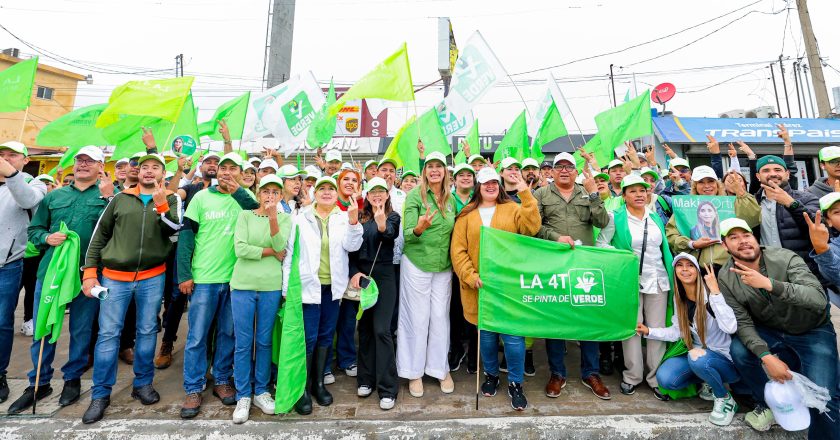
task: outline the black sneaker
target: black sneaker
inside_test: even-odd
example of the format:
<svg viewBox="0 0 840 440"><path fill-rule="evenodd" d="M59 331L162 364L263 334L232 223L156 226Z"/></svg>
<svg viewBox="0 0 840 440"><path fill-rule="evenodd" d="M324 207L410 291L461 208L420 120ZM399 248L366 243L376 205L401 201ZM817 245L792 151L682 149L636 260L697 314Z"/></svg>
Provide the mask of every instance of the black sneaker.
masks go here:
<svg viewBox="0 0 840 440"><path fill-rule="evenodd" d="M7 382L6 375L2 375L4 376L0 376L0 403L1 403L5 402L8 398L10 391Z"/></svg>
<svg viewBox="0 0 840 440"><path fill-rule="evenodd" d="M458 371L460 368L463 362L466 358L466 352L462 350L458 350L454 351L450 351L448 355L448 360L450 367L450 371Z"/></svg>
<svg viewBox="0 0 840 440"><path fill-rule="evenodd" d="M527 400L524 394L524 392L520 383L511 382L508 387L508 394L511 399L511 405L513 409L519 411L523 411L527 406Z"/></svg>
<svg viewBox="0 0 840 440"><path fill-rule="evenodd" d="M525 376L531 377L535 377L536 372L533 360L533 350L526 350L525 355L525 361L524 372Z"/></svg>
<svg viewBox="0 0 840 440"><path fill-rule="evenodd" d="M64 382L64 385L60 395L59 402L59 406L63 407L68 406L74 403L79 400L80 396L81 388L81 384L80 379L72 379Z"/></svg>
<svg viewBox="0 0 840 440"><path fill-rule="evenodd" d="M653 393L656 398L661 401L668 401L670 400L670 396L669 396L662 394L658 387L654 387L653 389Z"/></svg>
<svg viewBox="0 0 840 440"><path fill-rule="evenodd" d="M508 373L508 370L506 361L506 357L502 353L502 358L499 365L499 371L504 373Z"/></svg>
<svg viewBox="0 0 840 440"><path fill-rule="evenodd" d="M468 374L476 374L477 372L477 358L472 355L468 353L466 361L467 361L467 370Z"/></svg>
<svg viewBox="0 0 840 440"><path fill-rule="evenodd" d="M12 403L8 410L8 414L13 415L18 414L31 407L34 403L36 399L34 388L34 386L28 386L23 393L16 401ZM53 391L50 384L40 385L38 389L37 400L39 401L50 395Z"/></svg>
<svg viewBox="0 0 840 440"><path fill-rule="evenodd" d="M485 381L481 386L481 390L484 396L488 397L492 397L496 395L497 389L500 382L499 376L495 376L487 373L485 373Z"/></svg>
<svg viewBox="0 0 840 440"><path fill-rule="evenodd" d="M136 400L140 400L143 405L150 405L156 403L160 400L160 396L158 392L154 389L152 384L148 384L140 387L136 387L132 389L131 397Z"/></svg>
<svg viewBox="0 0 840 440"><path fill-rule="evenodd" d="M638 385L632 385L627 383L623 381L621 381L620 386L620 392L625 395L633 395Z"/></svg>
<svg viewBox="0 0 840 440"><path fill-rule="evenodd" d="M611 376L614 372L613 362L610 355L605 356L601 356L599 364L599 373L603 376Z"/></svg>
<svg viewBox="0 0 840 440"><path fill-rule="evenodd" d="M89 424L97 422L104 417L105 409L109 406L110 402L110 397L104 397L106 398L94 399L92 400L88 408L83 415L82 420L83 424Z"/></svg>

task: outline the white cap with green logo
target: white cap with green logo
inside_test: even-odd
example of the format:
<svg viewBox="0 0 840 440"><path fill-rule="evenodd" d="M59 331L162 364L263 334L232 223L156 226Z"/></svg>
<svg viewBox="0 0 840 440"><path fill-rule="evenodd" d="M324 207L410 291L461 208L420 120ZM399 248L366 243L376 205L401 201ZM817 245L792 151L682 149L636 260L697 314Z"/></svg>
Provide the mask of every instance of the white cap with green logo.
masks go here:
<svg viewBox="0 0 840 440"><path fill-rule="evenodd" d="M22 154L25 156L28 156L28 149L23 143L15 141L9 141L3 142L0 146L0 150L6 149L11 150L17 153Z"/></svg>
<svg viewBox="0 0 840 440"><path fill-rule="evenodd" d="M742 229L748 232L752 232L752 230L749 226L745 220L736 217L723 220L720 222L720 226L721 236L724 237L728 235L733 229Z"/></svg>

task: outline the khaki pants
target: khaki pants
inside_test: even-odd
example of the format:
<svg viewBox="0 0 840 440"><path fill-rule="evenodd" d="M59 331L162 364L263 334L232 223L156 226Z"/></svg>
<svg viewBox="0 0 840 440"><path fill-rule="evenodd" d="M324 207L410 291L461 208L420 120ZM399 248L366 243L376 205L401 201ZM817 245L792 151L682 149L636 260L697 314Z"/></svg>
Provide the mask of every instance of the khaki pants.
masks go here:
<svg viewBox="0 0 840 440"><path fill-rule="evenodd" d="M657 387L656 371L666 350L666 342L648 339L646 343L646 351L643 364L642 340L640 335L636 335L631 338L622 342L624 360L626 369L623 373L623 382L633 385L638 385L645 379L651 388ZM658 328L666 327L665 317L667 309L668 292L659 291L655 294L649 294L639 293L639 306L637 320L643 323L649 327ZM644 367L646 363L648 370L648 374L644 376Z"/></svg>

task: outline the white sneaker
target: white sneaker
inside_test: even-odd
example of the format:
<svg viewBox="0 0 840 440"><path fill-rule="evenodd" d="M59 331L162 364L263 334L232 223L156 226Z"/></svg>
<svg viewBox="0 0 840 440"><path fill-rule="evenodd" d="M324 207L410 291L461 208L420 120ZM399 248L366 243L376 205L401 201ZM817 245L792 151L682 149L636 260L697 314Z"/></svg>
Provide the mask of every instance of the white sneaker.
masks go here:
<svg viewBox="0 0 840 440"><path fill-rule="evenodd" d="M719 426L728 426L732 421L734 416L738 409L736 401L732 398L731 394L727 394L727 396L723 398L714 398L714 406L709 418L710 422Z"/></svg>
<svg viewBox="0 0 840 440"><path fill-rule="evenodd" d="M344 370L346 375L350 377L356 377L357 375L357 366L356 364L352 364L352 365Z"/></svg>
<svg viewBox="0 0 840 440"><path fill-rule="evenodd" d="M327 385L334 384L335 382L335 377L333 373L328 373L324 374L324 384Z"/></svg>
<svg viewBox="0 0 840 440"><path fill-rule="evenodd" d="M709 401L714 401L715 397L712 389L710 385L706 383L703 383L699 391L698 395L702 400Z"/></svg>
<svg viewBox="0 0 840 440"><path fill-rule="evenodd" d="M388 410L392 409L395 405L395 399L390 397L380 398L380 408L383 410Z"/></svg>
<svg viewBox="0 0 840 440"><path fill-rule="evenodd" d="M26 336L33 336L34 330L33 320L28 320L21 325L21 333L25 335Z"/></svg>
<svg viewBox="0 0 840 440"><path fill-rule="evenodd" d="M253 401L254 405L258 407L265 414L271 415L275 414L275 401L268 392L266 392L261 394L254 397Z"/></svg>
<svg viewBox="0 0 840 440"><path fill-rule="evenodd" d="M372 387L365 385L363 385L358 387L357 392L357 396L360 397L367 397L371 395L373 391Z"/></svg>
<svg viewBox="0 0 840 440"><path fill-rule="evenodd" d="M249 417L249 413L252 399L250 398L242 398L238 400L238 401L232 417L233 423L237 424L241 424L247 421Z"/></svg>

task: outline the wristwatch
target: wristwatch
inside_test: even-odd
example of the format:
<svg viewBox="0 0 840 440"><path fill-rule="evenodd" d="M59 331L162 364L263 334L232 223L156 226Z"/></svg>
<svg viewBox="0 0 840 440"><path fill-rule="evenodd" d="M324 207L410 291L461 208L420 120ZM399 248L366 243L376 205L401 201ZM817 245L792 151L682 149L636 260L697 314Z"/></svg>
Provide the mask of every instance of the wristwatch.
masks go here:
<svg viewBox="0 0 840 440"><path fill-rule="evenodd" d="M600 200L600 194L597 192L593 192L588 195L590 202L594 202L595 201Z"/></svg>
<svg viewBox="0 0 840 440"><path fill-rule="evenodd" d="M797 209L801 207L801 205L799 201L795 200L788 206L788 209Z"/></svg>

